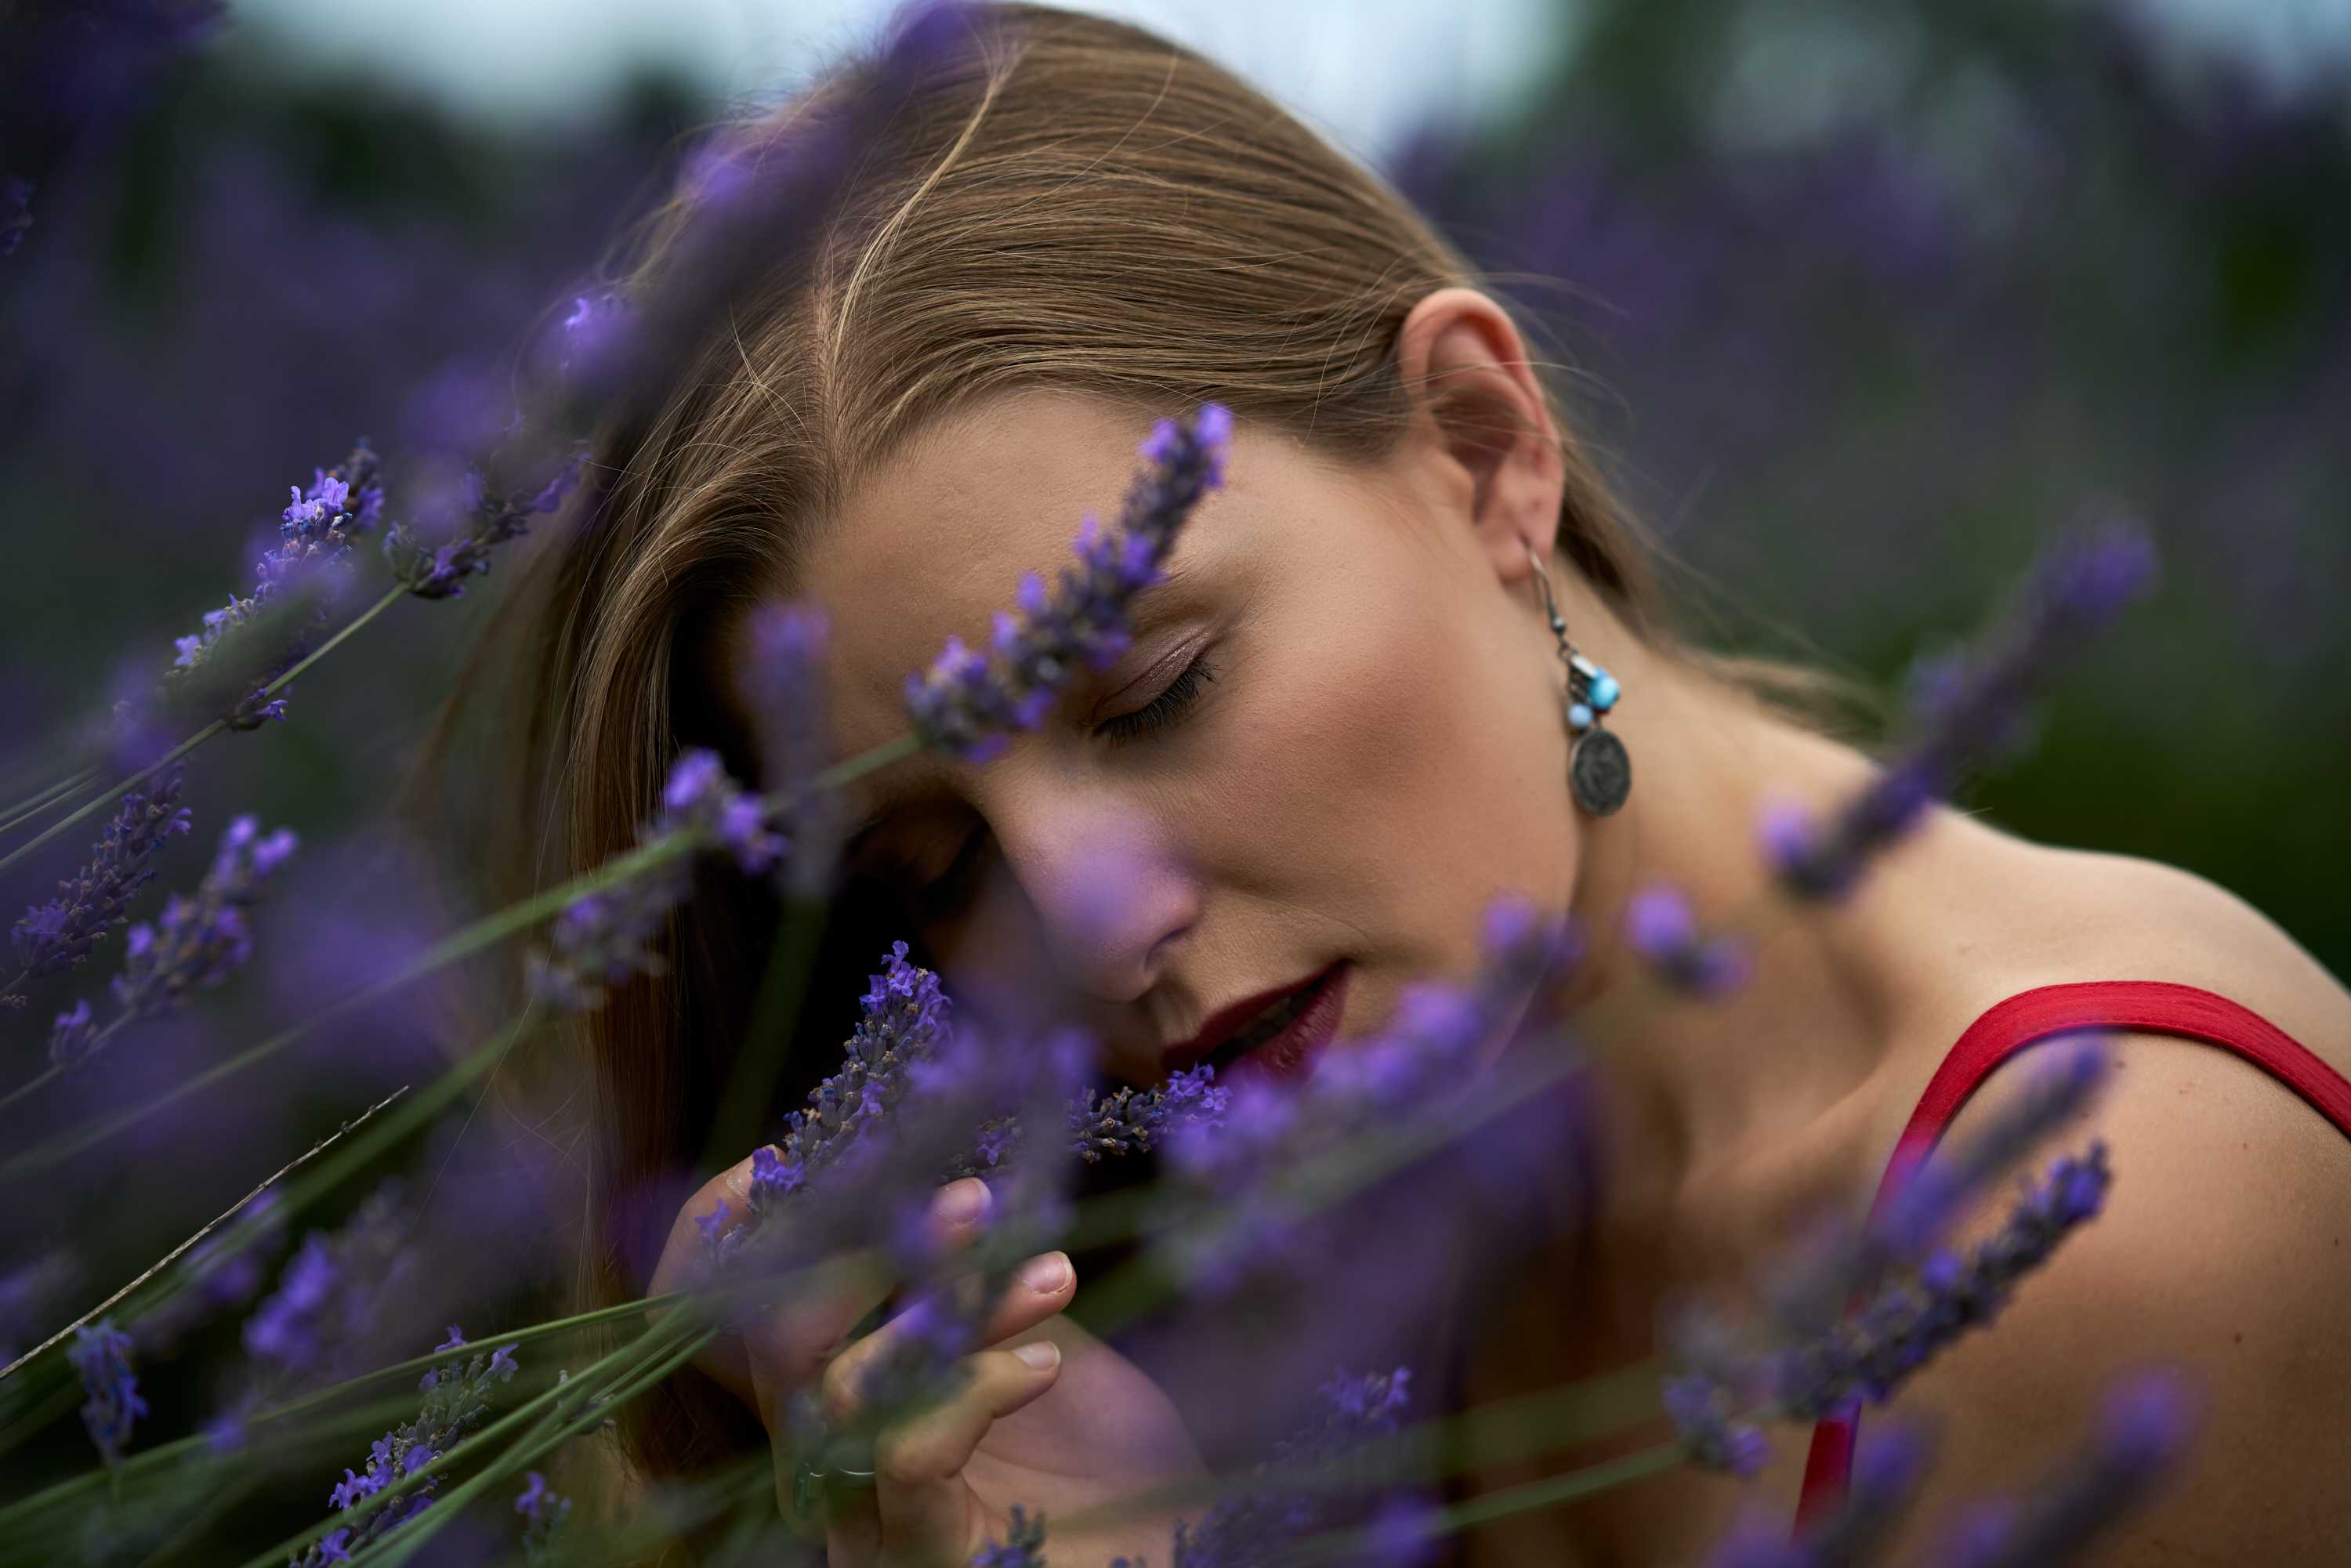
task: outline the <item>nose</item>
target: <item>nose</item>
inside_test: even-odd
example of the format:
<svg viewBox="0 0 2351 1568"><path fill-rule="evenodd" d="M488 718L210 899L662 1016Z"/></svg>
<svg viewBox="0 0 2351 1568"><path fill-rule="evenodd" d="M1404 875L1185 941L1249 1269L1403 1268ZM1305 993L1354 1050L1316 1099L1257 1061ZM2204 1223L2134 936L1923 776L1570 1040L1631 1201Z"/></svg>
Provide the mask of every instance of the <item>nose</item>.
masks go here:
<svg viewBox="0 0 2351 1568"><path fill-rule="evenodd" d="M1037 791L1005 803L991 823L1009 877L1030 914L1036 962L1060 985L1096 1009L1135 1004L1157 983L1174 945L1197 918L1201 893L1171 834L1131 808Z"/></svg>

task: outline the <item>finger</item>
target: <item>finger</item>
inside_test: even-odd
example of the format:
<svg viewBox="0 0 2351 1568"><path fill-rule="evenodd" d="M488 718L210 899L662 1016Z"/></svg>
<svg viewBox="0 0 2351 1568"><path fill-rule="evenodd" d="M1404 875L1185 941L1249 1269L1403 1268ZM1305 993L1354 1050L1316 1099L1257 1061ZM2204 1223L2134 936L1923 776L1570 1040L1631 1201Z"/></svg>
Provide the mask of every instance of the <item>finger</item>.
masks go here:
<svg viewBox="0 0 2351 1568"><path fill-rule="evenodd" d="M1029 1259L1013 1274L980 1330L977 1344L992 1346L1037 1326L1062 1310L1074 1299L1075 1270L1066 1254L1056 1250ZM832 1358L822 1373L820 1390L825 1420L837 1426L855 1416L862 1406L860 1391L867 1373L879 1359L903 1348L908 1336L925 1326L912 1307Z"/></svg>
<svg viewBox="0 0 2351 1568"><path fill-rule="evenodd" d="M849 1272L829 1270L786 1305L753 1317L741 1333L718 1335L696 1358L695 1364L768 1419L782 1395L812 1380L849 1330L886 1296L890 1284L877 1265ZM663 1293L686 1284L707 1247L702 1225L724 1203L726 1228L747 1220L752 1161L748 1158L711 1178L683 1208L674 1223L651 1283L651 1293ZM977 1232L992 1207L992 1194L975 1177L943 1186L934 1197L928 1219L931 1233L945 1246L965 1246Z"/></svg>
<svg viewBox="0 0 2351 1568"><path fill-rule="evenodd" d="M1049 1339L1037 1339L1003 1350L983 1351L963 1359L970 1380L956 1398L885 1431L877 1444L873 1464L883 1561L891 1563L946 1563L965 1562L970 1552L972 1500L963 1472L993 1424L1041 1396L1059 1377L1061 1350Z"/></svg>

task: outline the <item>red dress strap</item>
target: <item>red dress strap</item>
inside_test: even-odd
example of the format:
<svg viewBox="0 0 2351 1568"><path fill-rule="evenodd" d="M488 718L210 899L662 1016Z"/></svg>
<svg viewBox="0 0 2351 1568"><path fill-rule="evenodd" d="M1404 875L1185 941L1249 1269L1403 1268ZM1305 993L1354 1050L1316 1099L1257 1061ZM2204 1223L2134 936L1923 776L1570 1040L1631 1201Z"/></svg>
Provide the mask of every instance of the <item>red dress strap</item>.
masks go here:
<svg viewBox="0 0 2351 1568"><path fill-rule="evenodd" d="M1946 1128L1992 1070L2024 1048L2056 1035L2093 1029L2173 1035L2220 1047L2258 1066L2311 1103L2347 1137L2351 1137L2351 1082L2287 1034L2248 1009L2210 991L2186 985L2150 981L2088 981L2042 986L2007 998L1986 1011L1964 1033L1936 1071L1897 1142L1873 1201L1873 1215L1932 1150ZM1859 1405L1855 1401L1816 1423L1797 1508L1796 1529L1801 1534L1835 1509L1844 1496L1859 1426Z"/></svg>

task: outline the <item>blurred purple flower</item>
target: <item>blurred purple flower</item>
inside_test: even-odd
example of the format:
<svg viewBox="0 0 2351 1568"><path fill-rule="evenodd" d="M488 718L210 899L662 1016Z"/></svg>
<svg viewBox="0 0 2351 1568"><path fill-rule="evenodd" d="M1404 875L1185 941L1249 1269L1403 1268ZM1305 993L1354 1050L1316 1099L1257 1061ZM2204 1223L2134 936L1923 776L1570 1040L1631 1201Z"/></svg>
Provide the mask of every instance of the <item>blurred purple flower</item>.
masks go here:
<svg viewBox="0 0 2351 1568"><path fill-rule="evenodd" d="M124 905L155 873L152 862L172 835L190 831L190 811L177 805L184 771L175 768L158 779L148 792L131 791L123 797L120 810L104 829L89 862L72 879L59 883L59 896L27 911L12 931L17 959L30 976L53 975L78 966L107 930L125 923ZM13 999L0 995L0 1004Z"/></svg>
<svg viewBox="0 0 2351 1568"><path fill-rule="evenodd" d="M540 1471L527 1471L525 1488L516 1500L513 1510L524 1518L523 1545L527 1563L536 1563L551 1559L563 1526L572 1509L572 1500L551 1490Z"/></svg>
<svg viewBox="0 0 2351 1568"><path fill-rule="evenodd" d="M1687 897L1677 889L1659 883L1638 891L1628 903L1625 922L1627 941L1648 962L1661 981L1672 989L1703 998L1719 998L1743 984L1750 970L1750 959L1743 945L1728 938L1702 939Z"/></svg>
<svg viewBox="0 0 2351 1568"><path fill-rule="evenodd" d="M462 597L465 578L488 572L496 548L527 534L532 517L556 511L577 486L586 449L575 447L546 474L513 496L491 491L479 470L470 470L456 484L454 495L421 508L416 525L396 524L384 535L384 553L396 574L414 596L429 600ZM454 529L461 518L471 520L467 531L431 543L432 534Z"/></svg>
<svg viewBox="0 0 2351 1568"><path fill-rule="evenodd" d="M2189 1392L2174 1375L2160 1371L2137 1375L2110 1390L2098 1428L2086 1452L2021 1506L2004 1503L1979 1506L1928 1561L1936 1568L2046 1568L2070 1560L2150 1494L2155 1484L2172 1469L2187 1447L2193 1425Z"/></svg>
<svg viewBox="0 0 2351 1568"><path fill-rule="evenodd" d="M81 1412L84 1426L110 1467L119 1460L137 1418L148 1413L146 1402L137 1394L137 1381L129 1363L132 1348L131 1336L114 1327L110 1320L102 1319L95 1324L79 1326L66 1354L80 1379L87 1399Z"/></svg>
<svg viewBox="0 0 2351 1568"><path fill-rule="evenodd" d="M214 860L193 898L172 895L156 925L138 924L126 934L124 967L110 986L119 1013L103 1027L93 1027L86 1000L58 1018L52 1033L51 1058L56 1066L71 1067L89 1060L120 1028L169 1012L179 1006L191 990L220 985L250 957L251 945L243 913L257 899L267 878L293 852L297 841L289 829L263 836L254 817L239 816L225 830Z"/></svg>
<svg viewBox="0 0 2351 1568"><path fill-rule="evenodd" d="M761 789L786 825L794 848L785 872L788 893L802 900L819 900L831 891L842 824L838 793L815 789L812 783L830 760L831 737L824 699L822 660L830 632L824 612L812 604L788 602L763 606L748 619L744 653L736 668L737 695L751 719L758 745Z"/></svg>
<svg viewBox="0 0 2351 1568"><path fill-rule="evenodd" d="M1709 1568L1850 1568L1878 1561L1922 1479L1929 1451L1923 1435L1915 1428L1897 1427L1880 1435L1858 1454L1846 1498L1837 1511L1792 1542L1783 1538L1778 1526L1749 1521L1734 1529L1708 1559Z"/></svg>
<svg viewBox="0 0 2351 1568"><path fill-rule="evenodd" d="M541 1000L564 1010L586 1010L601 1005L606 992L639 974L661 972L664 963L651 943L691 890L691 858L677 853L644 868L617 885L574 900L552 922L548 947L529 956L529 988ZM696 747L678 756L665 781L662 810L641 832L642 846L689 833L699 837L703 847L729 854L743 873L757 875L771 867L786 848L782 838L769 828L767 806L731 781L715 753Z"/></svg>
<svg viewBox="0 0 2351 1568"><path fill-rule="evenodd" d="M1858 882L1869 860L1905 834L1931 801L1950 790L1969 767L2011 745L2030 695L2126 604L2146 591L2156 577L2152 541L2134 521L2117 516L2066 534L2037 563L2016 609L1971 660L1913 680L1913 691L1931 706L1912 717L1917 732L1905 751L1823 823L1793 803L1773 802L1762 810L1758 830L1762 852L1783 890L1801 900L1842 899Z"/></svg>
<svg viewBox="0 0 2351 1568"><path fill-rule="evenodd" d="M1105 531L1092 513L1085 515L1074 549L1078 564L1063 570L1058 588L1050 592L1036 574L1024 575L1016 593L1018 613L998 612L991 653L978 653L952 637L928 671L907 675L904 704L923 744L975 764L989 760L1006 748L1010 732L1035 727L1081 664L1105 668L1127 647L1126 612L1134 596L1161 579L1163 563L1193 507L1222 480L1222 461L1233 431L1230 411L1214 402L1203 404L1186 423L1162 419L1139 451L1154 470L1135 476L1116 532Z"/></svg>
<svg viewBox="0 0 2351 1568"><path fill-rule="evenodd" d="M0 1364L14 1360L23 1342L34 1333L50 1310L50 1303L74 1283L79 1273L69 1253L54 1249L0 1273Z"/></svg>
<svg viewBox="0 0 2351 1568"><path fill-rule="evenodd" d="M333 1234L312 1230L281 1272L278 1288L248 1319L243 1329L243 1346L263 1369L279 1381L355 1373L376 1364L374 1338L382 1309L404 1286L419 1260L411 1244L411 1222L398 1181L389 1179Z"/></svg>
<svg viewBox="0 0 2351 1568"><path fill-rule="evenodd" d="M1006 1539L1000 1545L989 1537L969 1561L970 1568L1045 1568L1046 1525L1044 1513L1027 1514L1019 1503L1010 1507Z"/></svg>
<svg viewBox="0 0 2351 1568"><path fill-rule="evenodd" d="M139 1317L140 1336L150 1360L167 1354L180 1341L213 1317L250 1299L263 1281L262 1251L275 1239L282 1221L276 1190L264 1190L230 1223L196 1244L175 1266L173 1292Z"/></svg>

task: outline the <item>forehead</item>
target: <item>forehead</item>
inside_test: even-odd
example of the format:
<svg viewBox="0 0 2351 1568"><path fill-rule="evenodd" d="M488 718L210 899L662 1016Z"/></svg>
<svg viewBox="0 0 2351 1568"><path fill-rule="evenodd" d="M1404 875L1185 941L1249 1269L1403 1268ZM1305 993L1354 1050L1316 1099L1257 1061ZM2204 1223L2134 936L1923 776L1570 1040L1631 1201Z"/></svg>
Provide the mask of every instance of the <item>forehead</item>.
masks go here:
<svg viewBox="0 0 2351 1568"><path fill-rule="evenodd" d="M1113 526L1154 419L1098 399L1051 392L1024 392L1000 397L934 423L855 486L842 507L818 528L801 559L801 591L825 607L832 628L831 667L834 714L843 748L851 754L890 738L904 728L903 690L905 675L928 665L950 635L983 647L997 611L1009 608L1021 573L1032 570L1053 582L1087 511Z"/></svg>

